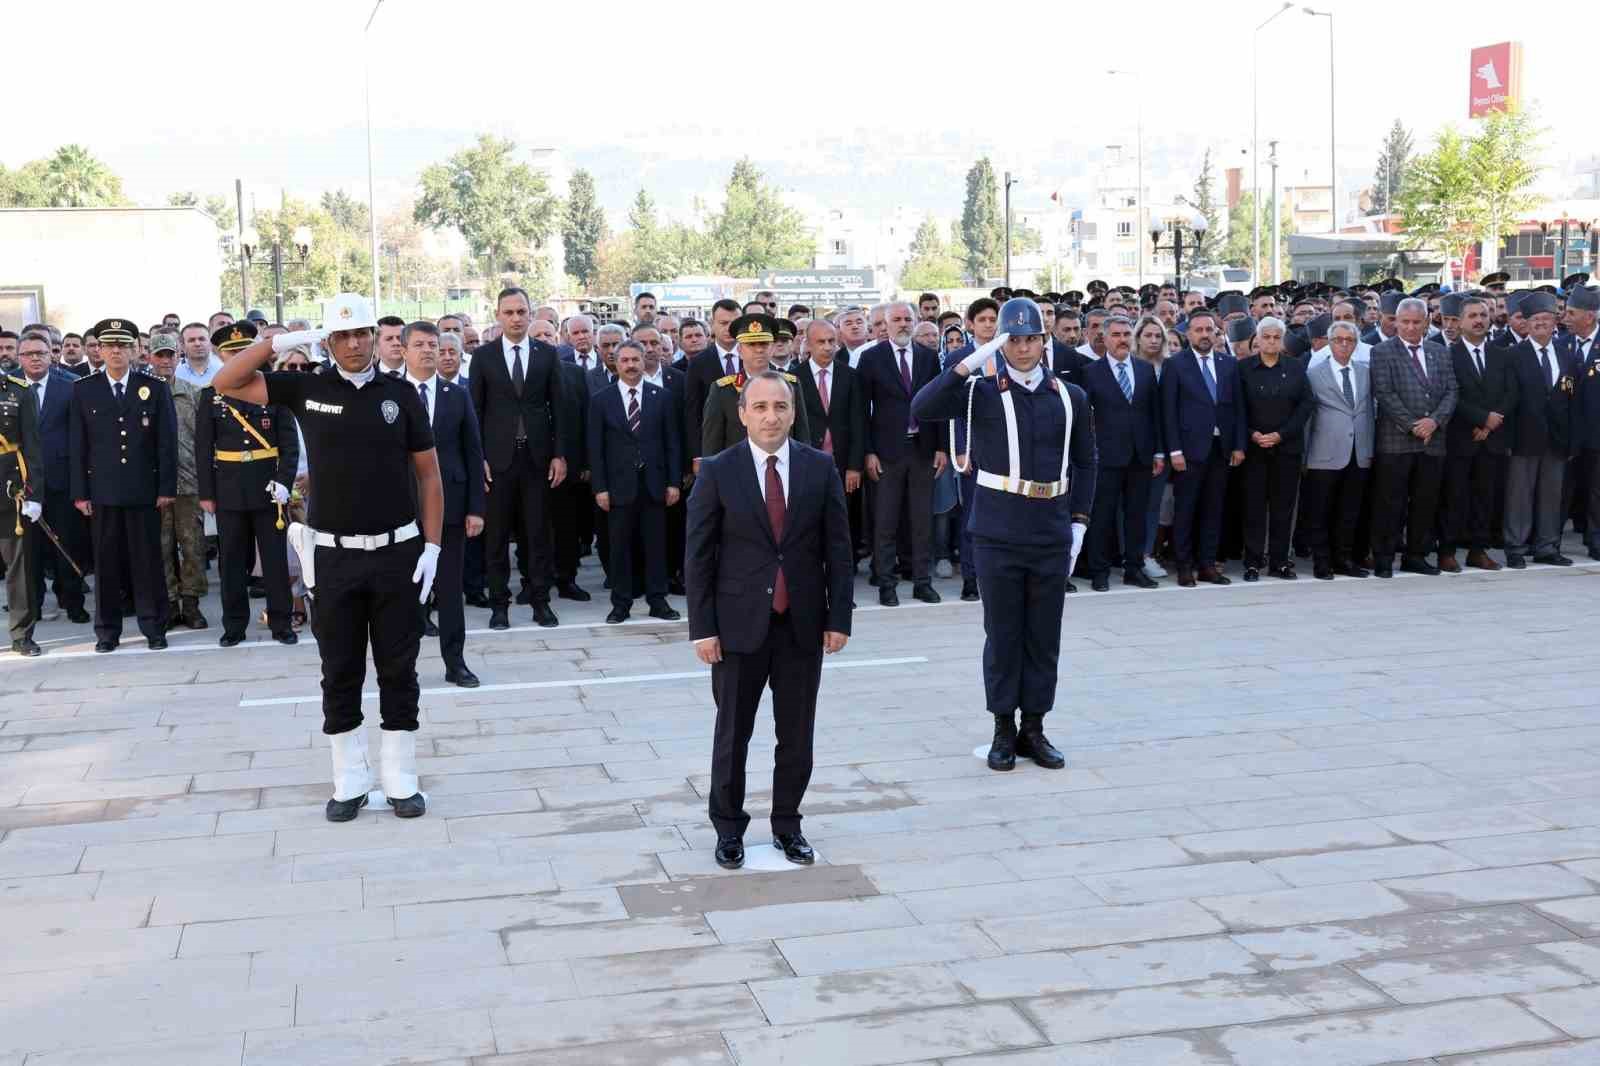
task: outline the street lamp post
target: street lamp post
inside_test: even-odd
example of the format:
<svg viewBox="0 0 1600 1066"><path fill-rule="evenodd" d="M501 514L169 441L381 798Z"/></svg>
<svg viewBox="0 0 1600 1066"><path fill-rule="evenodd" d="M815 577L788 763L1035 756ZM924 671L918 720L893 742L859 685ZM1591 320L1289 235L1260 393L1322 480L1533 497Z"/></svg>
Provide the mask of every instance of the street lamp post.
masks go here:
<svg viewBox="0 0 1600 1066"><path fill-rule="evenodd" d="M1273 202L1272 227L1272 252L1271 256L1272 274L1272 284L1276 286L1281 283L1280 266L1280 251L1282 242L1281 227L1281 206L1279 202L1277 140L1271 140L1269 144L1269 166L1271 173L1271 194Z"/></svg>
<svg viewBox="0 0 1600 1066"><path fill-rule="evenodd" d="M363 44L365 99L370 252L372 273L372 293L374 312L381 314L379 242L374 189L373 140L371 106L370 69L371 65L370 30L383 0L376 1L363 30Z"/></svg>
<svg viewBox="0 0 1600 1066"><path fill-rule="evenodd" d="M263 248L260 237L253 227L246 229L241 244L241 253L246 271L259 251L269 250L274 283L275 301L275 322L281 324L284 320L284 296L283 269L287 261L291 265L304 265L308 260L312 236L308 227L303 225L296 228L291 239L296 258L285 260L283 244L275 234L267 247Z"/></svg>
<svg viewBox="0 0 1600 1066"><path fill-rule="evenodd" d="M1010 189L1012 185L1020 183L1020 179L1015 178L1007 170L1004 174L1005 249L1004 272L1004 284L1009 290L1011 281L1011 228L1012 218L1010 200Z"/></svg>
<svg viewBox="0 0 1600 1066"><path fill-rule="evenodd" d="M1308 16L1328 18L1330 106L1329 120L1330 198L1330 233L1338 233L1339 202L1337 194L1336 145L1336 110L1334 34L1334 14L1330 11L1321 11L1305 5L1302 9Z"/></svg>
<svg viewBox="0 0 1600 1066"><path fill-rule="evenodd" d="M1251 269L1253 283L1258 285L1261 259L1261 215L1258 152L1259 142L1259 32L1269 24L1294 6L1292 0L1283 0L1282 8L1256 26L1252 39L1252 140L1251 145L1254 242Z"/></svg>
<svg viewBox="0 0 1600 1066"><path fill-rule="evenodd" d="M1110 69L1107 73L1113 76L1123 76L1132 77L1135 82L1136 112L1136 187L1135 208L1136 214L1135 231L1139 229L1144 222L1143 203L1142 127L1142 87L1137 72L1119 69ZM1144 257L1140 254L1137 258L1138 276L1138 284L1141 289L1144 282Z"/></svg>
<svg viewBox="0 0 1600 1066"><path fill-rule="evenodd" d="M1153 220L1149 231L1152 241L1152 250L1154 254L1170 251L1174 257L1174 282L1179 292L1184 291L1182 268L1182 259L1184 252L1184 227L1186 223L1195 235L1190 250L1198 249L1208 228L1208 222L1204 215L1196 211L1190 218L1174 217L1158 222ZM1170 223L1173 236L1172 244L1164 249L1160 244L1160 239L1166 228L1163 222Z"/></svg>

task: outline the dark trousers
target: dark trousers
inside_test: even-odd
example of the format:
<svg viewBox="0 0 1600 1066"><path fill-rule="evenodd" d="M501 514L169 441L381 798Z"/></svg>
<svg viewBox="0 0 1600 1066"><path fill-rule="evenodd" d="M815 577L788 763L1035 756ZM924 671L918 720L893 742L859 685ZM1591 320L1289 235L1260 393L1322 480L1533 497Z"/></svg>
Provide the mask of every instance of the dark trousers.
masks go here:
<svg viewBox="0 0 1600 1066"><path fill-rule="evenodd" d="M417 609L418 586L411 581L424 541L418 537L404 543L370 551L316 547L312 621L322 665L324 734L341 734L362 725L361 708L369 641L377 676L382 729L412 731L417 729L419 689L416 668L422 630L421 616Z"/></svg>
<svg viewBox="0 0 1600 1066"><path fill-rule="evenodd" d="M864 478L858 491L846 495L847 512L853 548L853 558L857 560L871 556L874 548L871 533L871 509L874 498L870 493L868 486L873 483Z"/></svg>
<svg viewBox="0 0 1600 1066"><path fill-rule="evenodd" d="M466 540L463 555L463 593L483 595L485 586L484 537L480 536Z"/></svg>
<svg viewBox="0 0 1600 1066"><path fill-rule="evenodd" d="M1373 555L1378 564L1393 560L1394 552L1401 546L1401 529L1405 530L1404 555L1416 558L1425 557L1432 534L1443 481L1445 457L1419 452L1380 454L1375 458L1373 517Z"/></svg>
<svg viewBox="0 0 1600 1066"><path fill-rule="evenodd" d="M903 518L908 522L913 582L920 585L930 582L933 471L931 457L925 457L913 447L901 460L884 465L876 487L874 568L880 585L890 587L896 585L899 556L897 536Z"/></svg>
<svg viewBox="0 0 1600 1066"><path fill-rule="evenodd" d="M1174 515L1172 541L1177 563L1181 571L1216 565L1222 527L1224 498L1228 479L1228 453L1215 445L1211 457L1203 461L1188 460L1186 470L1171 475L1174 492Z"/></svg>
<svg viewBox="0 0 1600 1066"><path fill-rule="evenodd" d="M610 541L611 581L610 599L613 607L627 612L631 607L637 581L634 572L634 540L637 535L642 542L646 597L652 600L666 596L667 588L665 529L665 510L661 501L649 499L645 493L643 471L637 474L639 483L634 500L627 504L612 503L607 516L607 535Z"/></svg>
<svg viewBox="0 0 1600 1066"><path fill-rule="evenodd" d="M485 566L489 600L495 607L507 607L511 601L509 589L510 564L509 547L520 518L526 530L526 572L534 604L549 604L549 541L547 518L549 499L548 462L536 462L524 443L518 443L511 464L505 471L496 472L488 494L485 528Z"/></svg>
<svg viewBox="0 0 1600 1066"><path fill-rule="evenodd" d="M464 524L446 524L442 526L441 547L432 592L433 604L438 616L437 626L441 657L447 668L465 666L463 657L465 629L463 578L466 539ZM425 618L428 607L419 604L419 610Z"/></svg>
<svg viewBox="0 0 1600 1066"><path fill-rule="evenodd" d="M958 495L961 502L957 510L960 532L960 555L961 573L964 583L977 580L975 550L968 515L976 490L976 466L970 467L967 473L958 477Z"/></svg>
<svg viewBox="0 0 1600 1066"><path fill-rule="evenodd" d="M579 566L581 544L578 518L580 508L592 507L592 495L589 484L573 476L568 476L561 485L550 491L549 500L551 535L551 561L553 581L558 587L575 581Z"/></svg>
<svg viewBox="0 0 1600 1066"><path fill-rule="evenodd" d="M821 646L803 647L797 642L789 616L773 614L764 646L750 653L723 652L723 660L712 667L712 692L717 707L709 800L709 816L719 835L742 836L750 820L744 808L748 748L762 691L770 685L776 738L771 825L774 834L799 832L801 821L799 808L811 776L814 723L823 654Z"/></svg>
<svg viewBox="0 0 1600 1066"><path fill-rule="evenodd" d="M1585 450L1577 460L1586 478L1585 507L1585 537L1588 547L1593 551L1600 548L1600 450Z"/></svg>
<svg viewBox="0 0 1600 1066"><path fill-rule="evenodd" d="M14 536L15 524L11 517L1 519L9 523L0 533L0 561L4 562L7 596L9 635L12 642L31 638L38 619L37 606L34 600L34 575L39 567L33 544L24 531L24 536Z"/></svg>
<svg viewBox="0 0 1600 1066"><path fill-rule="evenodd" d="M34 600L36 608L42 607L45 590L45 559L52 560L54 576L53 587L58 605L65 610L81 609L85 601L85 584L37 524L25 522L26 538L33 543L33 558L39 565L33 567ZM54 531L73 560L80 567L91 568L92 553L86 520L75 508L67 490L47 490L42 501L42 516Z"/></svg>
<svg viewBox="0 0 1600 1066"><path fill-rule="evenodd" d="M258 552L266 594L269 629L275 634L291 632L291 599L288 569L286 532L276 529L276 509L255 509L246 511L220 510L216 512L218 535L218 564L224 634L243 637L248 627L251 611L247 584Z"/></svg>
<svg viewBox="0 0 1600 1066"><path fill-rule="evenodd" d="M666 544L665 566L668 577L681 579L685 565L686 537L687 492L680 494L679 503L665 509Z"/></svg>
<svg viewBox="0 0 1600 1066"><path fill-rule="evenodd" d="M1359 563L1363 556L1357 554L1357 532L1369 471L1359 466L1352 449L1350 460L1342 470L1307 469L1301 483L1299 516L1306 533L1308 547L1317 565L1326 566Z"/></svg>
<svg viewBox="0 0 1600 1066"><path fill-rule="evenodd" d="M94 503L91 521L96 576L94 623L97 639L117 641L122 634L122 610L125 598L131 592L141 633L148 639L165 636L168 604L161 553L160 516L157 507L123 507Z"/></svg>
<svg viewBox="0 0 1600 1066"><path fill-rule="evenodd" d="M1259 567L1268 562L1275 567L1285 565L1290 559L1290 536L1300 479L1301 454L1284 451L1281 447L1263 448L1251 446L1243 466L1244 496L1244 557L1246 564Z"/></svg>
<svg viewBox="0 0 1600 1066"><path fill-rule="evenodd" d="M1529 456L1511 455L1508 460L1505 519L1505 551L1513 555L1542 555L1558 553L1565 517L1562 500L1567 463L1565 453L1558 451L1548 451L1542 455Z"/></svg>
<svg viewBox="0 0 1600 1066"><path fill-rule="evenodd" d="M1480 449L1473 455L1447 455L1445 463L1444 495L1441 552L1452 553L1457 550L1484 551L1491 546L1491 521L1496 509L1496 494L1503 491L1505 476L1505 457Z"/></svg>
<svg viewBox="0 0 1600 1066"><path fill-rule="evenodd" d="M1121 527L1122 567L1125 573L1131 574L1142 570L1151 471L1149 466L1135 462L1125 467L1099 467L1097 474L1090 526L1084 551L1087 556L1087 571L1091 577L1103 577L1109 573L1112 555L1117 551L1119 518Z"/></svg>
<svg viewBox="0 0 1600 1066"><path fill-rule="evenodd" d="M1010 714L1019 709L1025 714L1047 714L1053 707L1057 682L1060 640L1070 548L1036 548L974 538L976 571L983 607L985 635L983 662L987 710L995 714Z"/></svg>

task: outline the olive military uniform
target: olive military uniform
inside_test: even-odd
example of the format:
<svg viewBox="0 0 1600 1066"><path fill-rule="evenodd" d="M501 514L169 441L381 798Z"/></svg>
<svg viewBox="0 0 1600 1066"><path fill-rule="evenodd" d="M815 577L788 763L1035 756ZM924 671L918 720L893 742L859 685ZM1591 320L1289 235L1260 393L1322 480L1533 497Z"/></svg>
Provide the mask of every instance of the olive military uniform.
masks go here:
<svg viewBox="0 0 1600 1066"><path fill-rule="evenodd" d="M4 482L4 500L0 502L0 556L5 563L10 636L14 647L31 640L37 616L34 594L34 568L38 565L31 546L36 538L26 537L20 507L30 497L29 484L30 472L43 471L41 446L38 431L37 404L24 379L7 376L0 378L0 481Z"/></svg>
<svg viewBox="0 0 1600 1066"><path fill-rule="evenodd" d="M196 470L195 429L200 390L188 382L176 378L168 384L172 394L177 432L177 492L172 505L161 512L161 543L170 624L185 623L192 629L205 629L206 621L200 612L199 601L206 594L208 587L205 571L206 552L199 500Z"/></svg>
<svg viewBox="0 0 1600 1066"><path fill-rule="evenodd" d="M746 373L741 368L737 373L717 379L707 397L702 423L702 447L699 455L709 457L746 440L748 436L746 429L739 416L738 401L746 380ZM811 439L805 404L796 402L794 406L795 418L789 436L804 443ZM798 402L798 380L793 374L782 372L783 376L795 390L795 397Z"/></svg>

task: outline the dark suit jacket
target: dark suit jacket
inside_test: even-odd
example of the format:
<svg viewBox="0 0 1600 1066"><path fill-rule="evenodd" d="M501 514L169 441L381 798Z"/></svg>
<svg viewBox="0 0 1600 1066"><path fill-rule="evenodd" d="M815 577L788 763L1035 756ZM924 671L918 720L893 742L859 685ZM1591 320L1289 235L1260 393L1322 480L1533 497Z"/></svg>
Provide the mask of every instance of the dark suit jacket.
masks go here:
<svg viewBox="0 0 1600 1066"><path fill-rule="evenodd" d="M1397 337L1373 347L1370 358L1371 379L1378 410L1377 454L1425 453L1440 456L1445 455L1448 426L1457 402L1457 388L1452 360L1443 345L1424 340L1422 345L1427 375L1426 383L1419 378L1406 345ZM1430 417L1441 427L1426 445L1410 432L1412 424L1424 417Z"/></svg>
<svg viewBox="0 0 1600 1066"><path fill-rule="evenodd" d="M641 381L640 408L641 426L637 436L629 430L622 395L614 386L593 395L588 420L588 451L591 462L591 486L594 493L609 493L613 506L635 504L639 490L639 472L644 472L644 491L651 502L663 504L666 487L678 485L682 477L681 442L672 423L674 411L666 390Z"/></svg>
<svg viewBox="0 0 1600 1066"><path fill-rule="evenodd" d="M862 354L856 373L867 407L865 454L874 454L886 465L900 461L910 454L907 436L911 400L922 387L940 374L939 354L914 343L911 348L911 386L909 390L904 385L893 344L886 340L873 345ZM931 461L934 453L947 447L944 422L931 421L918 424L915 446L918 455Z"/></svg>
<svg viewBox="0 0 1600 1066"><path fill-rule="evenodd" d="M1150 467L1156 454L1160 451L1160 396L1154 368L1148 362L1130 355L1128 359L1134 387L1131 403L1124 395L1111 360L1107 358L1089 362L1080 370L1078 382L1088 398L1093 414L1099 467L1103 468Z"/></svg>
<svg viewBox="0 0 1600 1066"><path fill-rule="evenodd" d="M505 471L513 461L519 413L527 435L529 455L536 464L555 458L565 458L566 409L561 400L562 376L557 367L559 358L554 347L525 338L524 386L520 398L515 394L500 338L474 349L468 388L481 429L484 453L493 472Z"/></svg>
<svg viewBox="0 0 1600 1066"><path fill-rule="evenodd" d="M575 362L560 362L559 369L562 376L562 402L564 409L563 430L565 437L563 442L564 452L569 468L569 476L590 468L587 453L587 422L590 397L590 386L583 369Z"/></svg>
<svg viewBox="0 0 1600 1066"><path fill-rule="evenodd" d="M46 489L53 492L66 492L71 488L70 465L70 409L72 392L79 378L69 371L53 367L48 370L44 405L39 412L38 425L41 448L40 470L35 474L30 466L30 479L34 492L41 497Z"/></svg>
<svg viewBox="0 0 1600 1066"><path fill-rule="evenodd" d="M486 516L486 498L483 474L483 452L478 421L467 390L459 385L444 382L435 377L436 389L432 425L444 495L444 524L460 526L468 515Z"/></svg>
<svg viewBox="0 0 1600 1066"><path fill-rule="evenodd" d="M1548 451L1573 453L1572 419L1579 371L1573 360L1551 345L1550 358L1560 366L1558 383L1553 387L1539 362L1538 354L1530 338L1507 350L1516 382L1517 406L1511 421L1511 454L1518 456L1543 456Z"/></svg>
<svg viewBox="0 0 1600 1066"><path fill-rule="evenodd" d="M680 463L679 480L688 469L688 457L687 444L683 437L686 419L684 408L686 403L687 387L687 376L685 372L670 366L662 366L661 372L671 406L669 410L673 423L674 432L679 436L680 450Z"/></svg>
<svg viewBox="0 0 1600 1066"><path fill-rule="evenodd" d="M1499 455L1507 454L1512 431L1512 419L1516 403L1517 378L1510 372L1510 350L1488 343L1487 337L1482 347L1484 370L1481 376L1465 342L1458 339L1449 349L1458 390L1456 409L1446 429L1447 454L1469 456L1484 451ZM1490 411L1501 413L1507 421L1483 442L1473 440L1472 431L1486 425Z"/></svg>
<svg viewBox="0 0 1600 1066"><path fill-rule="evenodd" d="M1275 367L1265 368L1259 356L1249 356L1235 364L1239 374L1239 395L1248 451L1264 451L1249 438L1251 433L1278 433L1282 441L1274 449L1287 454L1301 455L1304 449L1304 431L1315 410L1315 402L1307 381L1307 360L1282 352ZM1274 392L1281 387L1283 396L1295 396L1295 401L1285 417L1274 418L1282 413L1282 402L1274 402Z"/></svg>
<svg viewBox="0 0 1600 1066"><path fill-rule="evenodd" d="M724 652L751 653L763 647L769 628L775 577L781 566L789 595L789 616L799 645L820 651L824 631L850 633L853 577L853 555L843 487L831 457L796 441L789 441L790 476L782 540L774 538L751 450L744 444L704 458L688 502L685 576L691 640L720 636Z"/></svg>
<svg viewBox="0 0 1600 1066"><path fill-rule="evenodd" d="M1208 459L1225 460L1229 451L1244 451L1248 438L1238 393L1237 363L1232 355L1213 353L1213 375L1216 379L1217 399L1213 402L1193 349L1186 348L1166 360L1160 380L1162 407L1162 440L1169 455L1180 450L1188 464Z"/></svg>
<svg viewBox="0 0 1600 1066"><path fill-rule="evenodd" d="M160 379L129 369L123 401L119 406L107 376L102 371L75 382L70 407L70 466L72 498L106 506L153 507L158 497L176 497L177 440L175 411L169 388Z"/></svg>
<svg viewBox="0 0 1600 1066"><path fill-rule="evenodd" d="M811 433L807 443L821 451L825 435L831 432L832 454L838 471L859 471L863 469L866 435L866 404L856 373L848 365L847 361L836 358L828 369L830 403L825 412L810 360L800 360L791 365L790 372L796 377Z"/></svg>

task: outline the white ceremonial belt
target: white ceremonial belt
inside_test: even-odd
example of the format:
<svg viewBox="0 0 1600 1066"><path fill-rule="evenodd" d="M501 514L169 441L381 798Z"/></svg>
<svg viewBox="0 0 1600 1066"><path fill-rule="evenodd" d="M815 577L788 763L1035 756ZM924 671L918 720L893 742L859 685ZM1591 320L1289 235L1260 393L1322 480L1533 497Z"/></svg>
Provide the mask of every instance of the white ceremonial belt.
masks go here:
<svg viewBox="0 0 1600 1066"><path fill-rule="evenodd" d="M336 547L349 550L374 551L396 544L403 543L420 535L418 524L414 521L392 531L374 535L342 535L312 530L311 535L312 543L317 546Z"/></svg>
<svg viewBox="0 0 1600 1066"><path fill-rule="evenodd" d="M1053 499L1067 494L1069 490L1069 480L1065 479L1051 482L1042 482L1010 478L987 471L979 470L976 475L976 483L983 487L1036 499Z"/></svg>

